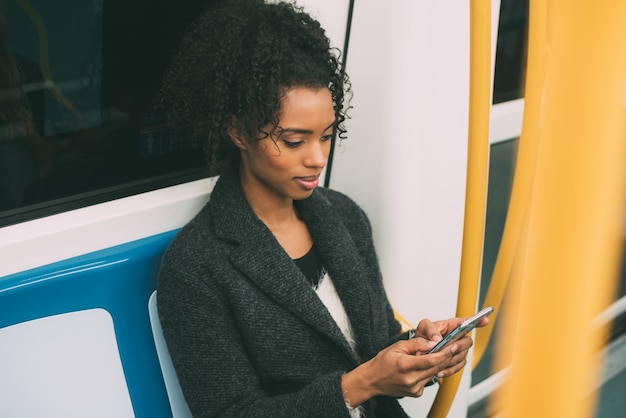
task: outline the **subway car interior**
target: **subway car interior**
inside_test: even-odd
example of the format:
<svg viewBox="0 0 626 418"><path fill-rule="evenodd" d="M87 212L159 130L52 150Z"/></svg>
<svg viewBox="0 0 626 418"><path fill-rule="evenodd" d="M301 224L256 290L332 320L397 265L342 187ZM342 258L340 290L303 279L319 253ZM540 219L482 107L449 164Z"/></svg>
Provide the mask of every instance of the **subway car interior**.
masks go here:
<svg viewBox="0 0 626 418"><path fill-rule="evenodd" d="M179 39L201 10L223 0L63 0L0 0L0 223L0 417L191 417L165 346L155 308L155 288L160 259L173 236L206 203L215 180L207 174L199 146L174 136L156 99L162 75ZM366 148L380 140L375 134L352 141L351 132L374 131L359 108L382 106L361 93L380 81L381 71L395 72L403 61L387 59L382 70L362 64L370 57L368 40L376 36L381 43L393 36L403 37L399 48L411 48L411 40L393 24L397 18L405 27L412 15L403 9L437 12L437 17L421 16L419 22L433 20L432 29L422 29L428 49L435 50L450 39L459 39L467 59L466 28L454 28L454 19L469 20L468 1L448 0L437 6L390 5L376 28L369 24L381 7L356 0L307 0L298 3L318 17L343 55L355 94L354 118L349 123L347 144L336 144L335 158L328 162L324 186L338 188L362 203L372 218L374 229L389 225L377 185L366 176L387 177L391 172L372 173L371 164L365 169L348 160L353 148ZM489 290L506 223L520 142L526 75L529 0L492 0L492 87L487 190L478 305L482 305ZM603 363L600 379L589 383L589 396L594 399L594 418L622 417L626 402L626 268L620 266L611 303L597 320L611 328L597 361ZM496 320L489 343L473 369L465 373L450 417L495 417L492 400L509 371L494 360L501 322ZM420 314L403 308L402 283L393 283L388 290L405 317ZM419 406L409 399L404 405L411 416L427 416L431 405ZM465 167L451 164L441 172L464 180ZM457 287L452 279L445 314L455 307ZM444 9L456 9L450 27L436 27L449 19ZM425 75L460 70L447 67L424 70ZM391 250L381 238L382 265ZM460 243L461 227L449 233ZM443 255L443 265L458 266ZM437 388L423 400L433 402ZM405 49L392 56L411 57ZM455 51L433 51L439 57ZM427 58L417 65L434 66ZM540 379L560 380L553 376L536 376ZM445 203L433 211L446 212ZM453 198L462 201L463 190ZM626 259L625 246L619 258Z"/></svg>

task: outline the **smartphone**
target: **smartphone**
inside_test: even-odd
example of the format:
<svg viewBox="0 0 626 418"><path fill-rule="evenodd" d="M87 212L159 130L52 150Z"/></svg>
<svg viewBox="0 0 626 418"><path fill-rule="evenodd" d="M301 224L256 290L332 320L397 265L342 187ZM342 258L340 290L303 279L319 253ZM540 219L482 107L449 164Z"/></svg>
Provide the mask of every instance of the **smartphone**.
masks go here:
<svg viewBox="0 0 626 418"><path fill-rule="evenodd" d="M464 321L450 332L430 350L427 354L433 353L439 351L447 345L461 338L468 333L473 330L481 319L489 315L494 311L493 307L488 306Z"/></svg>

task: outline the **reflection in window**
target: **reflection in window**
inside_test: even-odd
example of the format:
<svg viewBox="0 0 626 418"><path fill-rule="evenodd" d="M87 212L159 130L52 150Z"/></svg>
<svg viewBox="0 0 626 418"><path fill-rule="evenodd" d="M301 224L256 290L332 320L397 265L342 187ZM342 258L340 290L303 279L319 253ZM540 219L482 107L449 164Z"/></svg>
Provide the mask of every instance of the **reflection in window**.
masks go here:
<svg viewBox="0 0 626 418"><path fill-rule="evenodd" d="M5 0L0 2L0 226L27 219L198 178L204 175L202 154L190 144L172 138L163 114L152 106L167 60L184 30L206 1L198 0L181 0L174 2L163 0L66 0L60 3L47 0Z"/></svg>
<svg viewBox="0 0 626 418"><path fill-rule="evenodd" d="M202 156L191 144L173 140L162 114L151 105L169 56L191 20L209 0L67 0L60 2L45 0L0 0L0 226L193 179L204 175ZM522 97L528 0L502 0L495 75L494 103Z"/></svg>

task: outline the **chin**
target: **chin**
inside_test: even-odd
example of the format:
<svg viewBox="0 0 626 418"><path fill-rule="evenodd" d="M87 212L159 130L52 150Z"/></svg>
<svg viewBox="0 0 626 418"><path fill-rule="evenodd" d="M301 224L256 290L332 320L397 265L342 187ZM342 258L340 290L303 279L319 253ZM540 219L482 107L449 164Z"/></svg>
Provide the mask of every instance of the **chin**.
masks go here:
<svg viewBox="0 0 626 418"><path fill-rule="evenodd" d="M313 192L316 189L312 189L312 190L302 192L297 194L293 196L293 200L302 200L306 199L311 196Z"/></svg>

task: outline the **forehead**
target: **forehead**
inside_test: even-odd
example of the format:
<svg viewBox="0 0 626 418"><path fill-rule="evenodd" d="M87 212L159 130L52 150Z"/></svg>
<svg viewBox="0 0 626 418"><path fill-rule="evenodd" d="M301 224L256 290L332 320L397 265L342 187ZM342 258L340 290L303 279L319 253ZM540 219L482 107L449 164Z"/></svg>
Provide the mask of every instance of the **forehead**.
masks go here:
<svg viewBox="0 0 626 418"><path fill-rule="evenodd" d="M320 88L296 87L287 91L282 99L279 120L280 125L284 128L290 123L326 123L326 126L333 123L335 116L333 105L332 97L329 89L325 87Z"/></svg>

